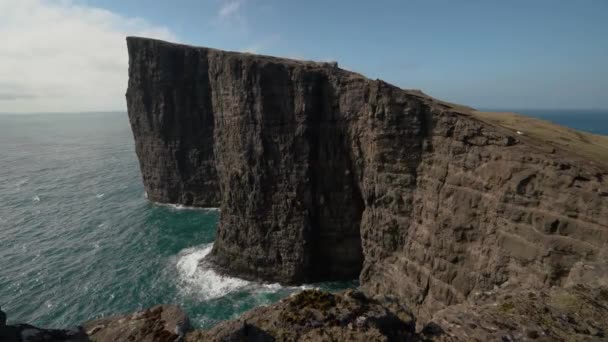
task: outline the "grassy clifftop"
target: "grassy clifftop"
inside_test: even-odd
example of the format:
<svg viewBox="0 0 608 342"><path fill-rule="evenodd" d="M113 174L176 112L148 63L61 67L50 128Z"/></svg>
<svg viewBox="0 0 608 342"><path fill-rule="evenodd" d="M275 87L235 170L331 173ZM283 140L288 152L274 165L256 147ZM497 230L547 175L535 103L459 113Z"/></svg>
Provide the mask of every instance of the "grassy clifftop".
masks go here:
<svg viewBox="0 0 608 342"><path fill-rule="evenodd" d="M496 126L500 126L515 132L519 131L521 139L535 140L566 151L573 153L602 164L608 164L608 136L592 134L576 130L531 117L509 112L486 112L471 110L470 114L480 120Z"/></svg>

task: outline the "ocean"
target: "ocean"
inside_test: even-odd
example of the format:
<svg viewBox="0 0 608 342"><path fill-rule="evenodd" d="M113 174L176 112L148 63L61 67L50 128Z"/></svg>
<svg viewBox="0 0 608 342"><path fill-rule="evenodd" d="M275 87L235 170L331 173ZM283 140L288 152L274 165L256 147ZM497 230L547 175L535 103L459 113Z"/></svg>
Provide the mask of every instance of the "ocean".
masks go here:
<svg viewBox="0 0 608 342"><path fill-rule="evenodd" d="M213 209L194 209L153 204L146 200L134 148L133 140L126 113L84 113L80 114L0 114L0 305L12 323L23 322L46 327L72 327L93 318L130 312L161 303L179 304L190 317L194 326L205 328L234 317L254 307L274 302L303 288L318 287L329 290L337 290L357 286L356 281L314 284L297 287L284 287L277 284L256 283L219 275L212 270L197 267L199 261L210 252L220 212ZM528 114L578 129L608 135L608 111L523 111Z"/></svg>

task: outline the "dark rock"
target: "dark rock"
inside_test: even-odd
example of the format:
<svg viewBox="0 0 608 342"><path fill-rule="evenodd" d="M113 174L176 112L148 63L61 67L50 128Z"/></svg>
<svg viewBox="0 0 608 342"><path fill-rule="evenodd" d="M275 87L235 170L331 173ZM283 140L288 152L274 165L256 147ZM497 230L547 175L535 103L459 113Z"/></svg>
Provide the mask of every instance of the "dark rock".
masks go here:
<svg viewBox="0 0 608 342"><path fill-rule="evenodd" d="M521 290L509 291L499 290L487 293L480 299L450 307L436 313L430 322L426 323L418 334L414 329L415 321L410 311L403 307L396 311L384 302L364 297L355 299L347 293L333 294L316 291L306 291L271 306L254 309L237 320L224 322L207 331L195 331L187 335L187 341L253 341L253 335L260 341L299 341L303 340L342 341L520 341L532 340L547 341L602 341L608 324L607 288L594 288L579 285L568 288L553 288L549 290ZM255 327L249 335L242 327L245 320L248 327ZM344 321L335 321L334 317L346 316ZM563 317L577 317L577 319L563 319Z"/></svg>
<svg viewBox="0 0 608 342"><path fill-rule="evenodd" d="M169 305L159 305L148 309L131 314L93 320L85 323L84 328L91 341L151 341L168 342L181 341L187 332L190 330L189 319L181 309L175 306Z"/></svg>
<svg viewBox="0 0 608 342"><path fill-rule="evenodd" d="M335 294L314 290L307 290L267 307L257 308L245 314L235 321L224 322L207 331L193 331L186 336L186 341L351 341L407 341L415 336L415 322L410 310L404 307L399 307L398 311L393 311L380 300L368 298L362 295Z"/></svg>
<svg viewBox="0 0 608 342"><path fill-rule="evenodd" d="M598 253L598 257L596 261L580 261L574 264L569 273L565 283L565 287L571 287L579 285L584 285L596 288L603 287L608 289L608 246L606 246Z"/></svg>
<svg viewBox="0 0 608 342"><path fill-rule="evenodd" d="M441 336L444 332L442 328L434 322L430 322L425 325L421 331L421 334L426 337L426 338L431 340L437 336ZM475 327L470 326L471 329L475 329L477 326L473 324Z"/></svg>
<svg viewBox="0 0 608 342"><path fill-rule="evenodd" d="M162 63L154 67L146 62L146 56L131 54L129 74L129 88L126 94L130 109L130 122L136 138L135 148L137 153L148 199L154 202L171 203L205 207L217 207L220 203L220 192L214 157L214 117L209 109L212 100L209 96L209 85L206 60L200 58L198 53L191 54L186 51L166 51L158 51ZM176 67L183 68L182 73L165 72L169 69L174 71ZM140 116L133 113L147 113ZM136 91L137 87L146 91Z"/></svg>
<svg viewBox="0 0 608 342"><path fill-rule="evenodd" d="M134 342L173 342L182 341L190 329L189 320L182 310L175 306L169 305L160 305L128 315L110 317L86 322L83 326L73 330L65 329L52 329L40 328L27 324L20 324L0 326L0 342L32 342L55 341L78 342L92 341L111 342L129 341Z"/></svg>
<svg viewBox="0 0 608 342"><path fill-rule="evenodd" d="M128 38L130 64L127 97L129 114L146 189L151 200L196 205L221 205L221 217L211 261L226 272L241 277L291 283L358 277L367 294L392 295L425 319L447 306L466 302L472 294L500 287L548 287L564 285L573 266L579 261L594 262L608 238L608 198L596 189L606 189L606 180L592 175L608 173L604 164L595 163L564 152L547 154L547 147L527 136L514 140L512 131L477 119L468 109L438 101L419 92L406 90L322 63L298 61L194 47L141 38Z"/></svg>
<svg viewBox="0 0 608 342"><path fill-rule="evenodd" d="M0 341L5 342L44 342L48 341L59 342L85 342L90 341L84 331L80 329L73 330L61 329L52 329L40 328L27 324L16 324L14 325L10 325L0 326Z"/></svg>
<svg viewBox="0 0 608 342"><path fill-rule="evenodd" d="M179 308L172 306L158 306L132 314L90 321L78 330L63 330L43 329L25 324L0 327L0 341L12 342L63 341L173 341L235 342L246 341L420 341L524 341L528 340L549 341L604 341L608 330L608 287L593 287L577 284L562 288L557 286L550 289L502 289L476 294L467 302L451 306L435 313L430 321L423 323L420 331L416 331L416 320L412 312L395 298L384 296L371 298L356 290L351 290L335 294L317 290L306 290L272 305L256 308L244 314L239 319L223 322L208 330L189 330L188 319Z"/></svg>
<svg viewBox="0 0 608 342"><path fill-rule="evenodd" d="M518 290L506 292L501 290L489 294L481 301L456 305L437 312L428 326L435 326L436 332L426 329L422 331L422 337L432 341L495 341L505 338L511 341L537 340L542 341L603 341L602 331L608 330L608 288L594 288L581 285L567 288L554 287L548 290Z"/></svg>

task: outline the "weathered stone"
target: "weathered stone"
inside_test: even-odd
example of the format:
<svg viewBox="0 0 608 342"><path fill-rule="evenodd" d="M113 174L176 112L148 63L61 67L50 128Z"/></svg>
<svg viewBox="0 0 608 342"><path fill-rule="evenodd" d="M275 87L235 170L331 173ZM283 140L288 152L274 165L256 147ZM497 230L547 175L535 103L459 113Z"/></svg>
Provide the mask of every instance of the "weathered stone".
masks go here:
<svg viewBox="0 0 608 342"><path fill-rule="evenodd" d="M123 341L154 342L172 342L181 340L190 328L189 319L181 309L172 305L158 305L151 308L131 314L120 316L116 316L89 321L84 324L84 329L91 341L112 341L119 342Z"/></svg>
<svg viewBox="0 0 608 342"><path fill-rule="evenodd" d="M418 91L409 91L329 65L186 46L139 38L128 38L130 65L127 103L146 190L151 200L196 205L220 205L222 212L211 261L226 272L242 277L289 283L360 277L362 287L370 294L393 295L424 318L448 306L466 301L473 293L506 286L539 287L563 286L576 262L596 262L599 250L608 240L608 198L597 189L607 189L608 168L560 149L553 153L541 142L477 119L464 109L431 98Z"/></svg>
<svg viewBox="0 0 608 342"><path fill-rule="evenodd" d="M88 342L89 340L85 332L81 329L67 330L69 329L51 329L41 328L27 324L16 324L12 325L0 326L0 341L5 342L43 342L47 341L60 342Z"/></svg>
<svg viewBox="0 0 608 342"><path fill-rule="evenodd" d="M589 286L595 288L603 287L608 289L608 245L601 250L596 261L580 261L574 264L568 275L565 285L567 287L571 287L581 285Z"/></svg>
<svg viewBox="0 0 608 342"><path fill-rule="evenodd" d="M423 331L421 338L431 341L594 341L606 341L608 337L608 288L593 288L581 285L568 288L555 287L549 290L532 290L498 291L482 294L472 299L470 303L455 305L436 313L431 322Z"/></svg>
<svg viewBox="0 0 608 342"><path fill-rule="evenodd" d="M608 287L593 287L577 284L565 288L555 287L548 289L502 289L471 294L467 302L451 306L435 313L430 321L422 322L422 328L416 331L416 320L412 312L394 298L383 296L371 298L355 289L336 294L315 290L306 290L269 306L255 308L235 320L223 322L208 330L198 330L188 331L188 318L175 306L158 306L132 314L96 320L85 323L84 328L73 330L42 329L26 324L11 325L0 327L0 341L12 342L65 341L129 341L133 342L148 341L230 342L251 341L427 341L561 341L607 341L608 334Z"/></svg>
<svg viewBox="0 0 608 342"><path fill-rule="evenodd" d="M255 309L236 320L221 323L208 331L193 331L186 336L187 341L411 341L531 341L605 341L608 337L608 287L592 288L581 284L567 288L554 287L548 290L499 290L474 294L468 302L452 306L438 312L417 333L414 328L415 321L410 310L404 307L392 307L391 301L371 299L357 292L348 292L336 295L315 291L306 291L271 306Z"/></svg>
<svg viewBox="0 0 608 342"><path fill-rule="evenodd" d="M50 329L40 328L27 324L17 324L7 325L7 314L0 309L0 341L5 342L38 342L49 341L82 342L89 341L83 329L79 328L73 330L63 329Z"/></svg>
<svg viewBox="0 0 608 342"><path fill-rule="evenodd" d="M4 327L5 326L7 321L7 317L5 313L1 310L1 306L0 309L0 327Z"/></svg>
<svg viewBox="0 0 608 342"><path fill-rule="evenodd" d="M359 292L348 291L342 294L335 294L314 290L307 290L267 307L257 308L243 315L239 319L222 323L207 331L197 330L186 335L186 341L368 341L406 341L414 337L415 321L411 311L402 306L384 305L390 299L371 299Z"/></svg>

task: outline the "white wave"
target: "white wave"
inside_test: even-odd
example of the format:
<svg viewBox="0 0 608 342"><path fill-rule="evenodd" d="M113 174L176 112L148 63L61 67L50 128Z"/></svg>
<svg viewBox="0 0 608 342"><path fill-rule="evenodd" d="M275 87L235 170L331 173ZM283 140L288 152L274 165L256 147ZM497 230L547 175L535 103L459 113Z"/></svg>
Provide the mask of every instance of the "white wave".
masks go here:
<svg viewBox="0 0 608 342"><path fill-rule="evenodd" d="M247 288L252 282L241 279L225 276L218 273L209 267L201 264L202 259L210 253L212 248L213 244L207 244L198 247L188 248L179 253L176 266L178 271L180 289L185 293L198 296L201 300L207 300L221 297L229 293Z"/></svg>
<svg viewBox="0 0 608 342"><path fill-rule="evenodd" d="M97 194L96 196L97 198L101 198L104 197L105 194L101 193L103 194Z"/></svg>
<svg viewBox="0 0 608 342"><path fill-rule="evenodd" d="M261 284L261 291L266 292L276 292L282 289L284 287L277 283L273 283L269 284Z"/></svg>
<svg viewBox="0 0 608 342"><path fill-rule="evenodd" d="M182 250L177 257L176 266L178 274L178 287L183 294L205 301L212 299L219 298L231 293L240 291L247 292L253 296L256 306L269 304L274 301L267 294L282 293L285 295L292 295L304 290L317 288L313 285L289 286L283 286L277 283L260 283L222 275L216 272L208 265L201 261L212 251L213 243L203 245Z"/></svg>
<svg viewBox="0 0 608 342"><path fill-rule="evenodd" d="M39 202L40 200L39 196L34 196L32 200L35 202Z"/></svg>
<svg viewBox="0 0 608 342"><path fill-rule="evenodd" d="M219 208L211 207L201 207L187 206L180 204L162 203L154 202L152 203L158 206L161 206L170 208L174 210L198 210L214 212L216 211L220 211L220 209Z"/></svg>
<svg viewBox="0 0 608 342"><path fill-rule="evenodd" d="M30 179L27 178L23 179L17 182L15 185L19 190L23 184L24 186L29 180Z"/></svg>
<svg viewBox="0 0 608 342"><path fill-rule="evenodd" d="M264 283L259 285L254 289L254 292L263 293L272 293L281 291L298 292L309 289L316 289L317 287L307 284L302 285L298 286L284 286L278 283Z"/></svg>

